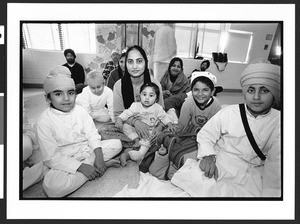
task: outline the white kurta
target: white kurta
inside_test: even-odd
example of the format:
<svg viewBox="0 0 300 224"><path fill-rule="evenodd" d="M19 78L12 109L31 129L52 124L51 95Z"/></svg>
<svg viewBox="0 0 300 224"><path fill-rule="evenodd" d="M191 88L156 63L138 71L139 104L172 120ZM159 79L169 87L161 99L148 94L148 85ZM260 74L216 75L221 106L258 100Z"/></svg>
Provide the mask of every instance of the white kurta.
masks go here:
<svg viewBox="0 0 300 224"><path fill-rule="evenodd" d="M92 117L94 119L100 122L107 122L111 119L113 122L115 121L113 109L113 91L109 88L106 86L104 86L104 90L102 94L98 96L92 93L89 86L88 86L83 89L82 93L79 94L76 99L76 103L79 105L83 106L83 107ZM107 107L104 106L107 105Z"/></svg>
<svg viewBox="0 0 300 224"><path fill-rule="evenodd" d="M101 141L101 138L90 115L81 106L77 105L70 112L65 113L49 107L42 113L37 122L36 126L36 130L39 146L43 156L43 164L51 169L46 175L44 179L44 188L48 196L63 196L75 190L88 180L82 173L76 172L82 162L92 165L95 158L94 149L100 147L102 148L104 160L105 162L120 152L122 147L120 140L116 139Z"/></svg>
<svg viewBox="0 0 300 224"><path fill-rule="evenodd" d="M175 174L172 180L177 186L178 184L194 196L227 196L231 197L242 196L272 196L279 197L281 194L281 148L280 144L281 140L280 127L280 112L272 108L268 114L258 116L255 118L246 108L246 114L250 128L258 146L267 157L264 162L259 158L253 149L249 141L243 126L238 105L231 105L224 108L208 121L205 126L201 129L197 136L197 140L199 144L198 151L198 160L205 156L213 154L217 155L216 159L219 175L217 182L204 176L204 174L199 167L199 162L194 164L193 163L185 164L185 168Z"/></svg>

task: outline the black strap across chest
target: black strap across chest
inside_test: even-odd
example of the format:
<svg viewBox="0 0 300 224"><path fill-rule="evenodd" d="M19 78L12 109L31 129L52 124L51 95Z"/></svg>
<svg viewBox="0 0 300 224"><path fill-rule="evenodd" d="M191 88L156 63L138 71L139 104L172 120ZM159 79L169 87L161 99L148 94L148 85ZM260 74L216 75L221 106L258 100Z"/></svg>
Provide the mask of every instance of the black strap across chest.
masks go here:
<svg viewBox="0 0 300 224"><path fill-rule="evenodd" d="M253 136L247 120L245 108L244 104L239 104L239 107L242 120L244 127L245 130L248 138L251 144L251 145L256 153L260 158L260 159L264 161L266 158L266 157L259 148Z"/></svg>

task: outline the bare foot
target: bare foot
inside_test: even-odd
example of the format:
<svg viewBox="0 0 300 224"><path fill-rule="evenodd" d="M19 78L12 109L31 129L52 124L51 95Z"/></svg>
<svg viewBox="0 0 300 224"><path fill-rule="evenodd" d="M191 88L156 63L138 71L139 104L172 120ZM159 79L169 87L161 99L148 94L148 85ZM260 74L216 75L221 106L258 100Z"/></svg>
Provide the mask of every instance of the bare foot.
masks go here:
<svg viewBox="0 0 300 224"><path fill-rule="evenodd" d="M111 160L105 162L106 164L106 166L107 168L112 167L120 167L121 165L120 166L120 161L115 159L111 159Z"/></svg>
<svg viewBox="0 0 300 224"><path fill-rule="evenodd" d="M124 167L127 165L127 160L131 159L130 158L128 152L133 149L129 148L128 148L126 149L125 150L120 156L120 158L121 166Z"/></svg>

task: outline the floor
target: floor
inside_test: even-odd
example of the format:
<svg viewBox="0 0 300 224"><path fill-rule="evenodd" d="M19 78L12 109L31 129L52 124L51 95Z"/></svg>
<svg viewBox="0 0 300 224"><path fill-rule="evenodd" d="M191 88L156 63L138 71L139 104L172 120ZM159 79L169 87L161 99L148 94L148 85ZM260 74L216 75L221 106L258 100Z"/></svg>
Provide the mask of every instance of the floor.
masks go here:
<svg viewBox="0 0 300 224"><path fill-rule="evenodd" d="M86 198L95 197L111 197L123 189L126 184L130 188L137 188L139 180L139 174L138 163L129 160L127 167L115 168L109 168L104 175L96 180L86 182L84 185L75 192L67 196L73 198L78 198L82 197ZM43 89L33 88L27 88L23 90L24 106L28 120L32 125L36 122L38 117L47 106L44 95ZM222 105L230 104L234 104L243 102L243 97L241 92L231 92L223 91L217 96ZM38 183L27 189L23 193L23 198L45 198L46 196L43 190L42 181ZM38 151L36 151L33 156L34 160L38 161L41 158Z"/></svg>

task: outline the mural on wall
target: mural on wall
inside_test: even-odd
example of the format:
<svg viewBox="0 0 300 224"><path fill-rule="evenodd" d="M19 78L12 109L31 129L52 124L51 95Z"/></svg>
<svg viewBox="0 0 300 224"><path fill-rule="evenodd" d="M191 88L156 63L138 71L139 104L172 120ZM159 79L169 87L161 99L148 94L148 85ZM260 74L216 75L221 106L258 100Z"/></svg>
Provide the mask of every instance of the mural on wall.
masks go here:
<svg viewBox="0 0 300 224"><path fill-rule="evenodd" d="M135 24L126 24L126 38L125 36L126 42L126 46L129 48L131 46L140 44L137 42L139 42L138 37L139 30L139 26L136 22Z"/></svg>
<svg viewBox="0 0 300 224"><path fill-rule="evenodd" d="M85 69L87 73L92 70L100 70L102 71L105 66L106 63L111 60L111 54L112 50L117 50L115 51L121 52L122 40L122 33L123 27L122 29L123 24L96 24L95 28L96 38L95 36L96 41L97 55L87 66Z"/></svg>
<svg viewBox="0 0 300 224"><path fill-rule="evenodd" d="M111 24L96 24L96 38L97 55L90 63L89 62L85 68L86 74L92 70L100 70L102 71L108 61L112 59L110 57L112 50L116 50L121 53L123 49L127 48L133 45L139 45L143 47L148 57L150 62L153 49L154 39L154 34L161 24L162 23L148 23L140 24L136 23L118 24ZM140 43L139 42L139 33L141 34Z"/></svg>
<svg viewBox="0 0 300 224"><path fill-rule="evenodd" d="M146 23L142 24L141 32L142 34L142 41L141 45L144 49L145 50L147 55L152 55L154 40L154 35L157 29L159 28L160 24L153 23L149 24L144 24Z"/></svg>

